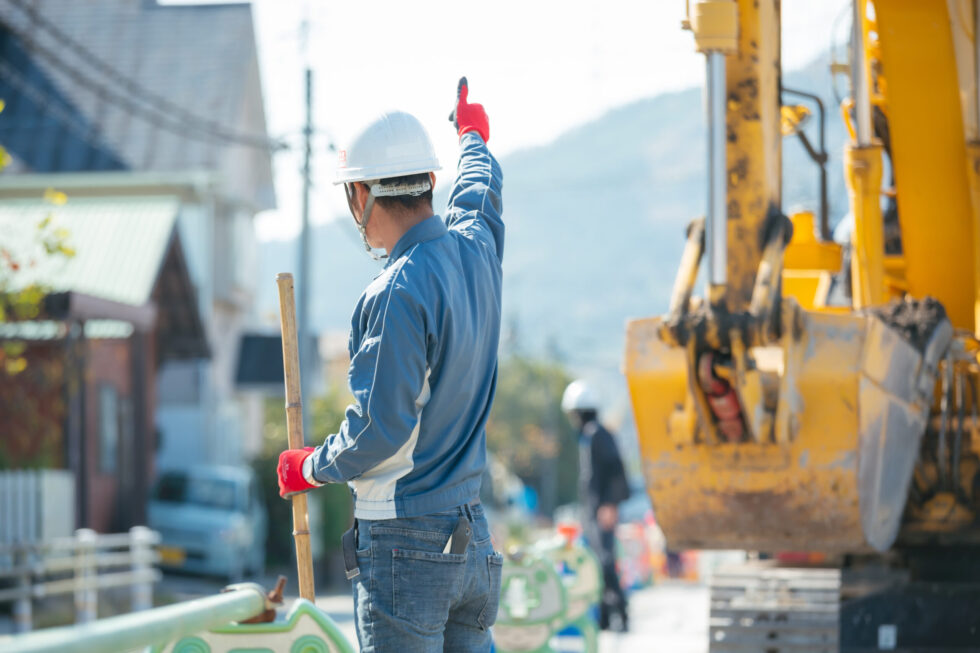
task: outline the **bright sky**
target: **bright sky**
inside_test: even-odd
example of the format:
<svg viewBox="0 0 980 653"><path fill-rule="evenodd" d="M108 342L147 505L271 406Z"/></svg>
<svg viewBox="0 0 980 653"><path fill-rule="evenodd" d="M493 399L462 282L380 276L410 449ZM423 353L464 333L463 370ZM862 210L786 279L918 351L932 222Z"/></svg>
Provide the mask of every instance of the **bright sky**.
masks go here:
<svg viewBox="0 0 980 653"><path fill-rule="evenodd" d="M470 101L484 103L491 120L491 148L499 155L546 142L616 106L666 91L701 85L703 81L703 57L694 52L692 35L679 29L684 10L684 0L605 0L583 4L561 0L497 0L492 3L470 3L447 0L328 2L324 0L253 0L269 132L274 135L288 134L297 151L275 155L278 209L260 215L256 223L259 239L291 238L299 231L301 200L301 128L304 120L302 22L309 19L307 56L314 73L314 125L330 134L339 146L347 142L372 114L391 107L415 114L429 130L444 169L440 182L445 183L455 169L457 139L447 117L452 108L458 77L466 74L470 84ZM832 23L847 1L808 2L793 0L783 3L783 55L785 68L799 67L829 47ZM326 136L316 140L311 217L315 224L347 213L343 192L331 184L334 155L326 150Z"/></svg>

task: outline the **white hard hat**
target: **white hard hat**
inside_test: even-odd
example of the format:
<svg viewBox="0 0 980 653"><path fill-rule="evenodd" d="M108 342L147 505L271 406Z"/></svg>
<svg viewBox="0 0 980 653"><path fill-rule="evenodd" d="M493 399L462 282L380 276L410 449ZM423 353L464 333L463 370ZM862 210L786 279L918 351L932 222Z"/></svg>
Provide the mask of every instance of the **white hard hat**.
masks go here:
<svg viewBox="0 0 980 653"><path fill-rule="evenodd" d="M383 113L364 128L347 149L339 152L338 163L334 183L339 184L412 175L441 169L429 136L420 121L408 113L396 111Z"/></svg>
<svg viewBox="0 0 980 653"><path fill-rule="evenodd" d="M563 411L568 412L575 410L598 410L599 405L598 398L585 380L576 380L569 384L564 393L562 398L561 407Z"/></svg>

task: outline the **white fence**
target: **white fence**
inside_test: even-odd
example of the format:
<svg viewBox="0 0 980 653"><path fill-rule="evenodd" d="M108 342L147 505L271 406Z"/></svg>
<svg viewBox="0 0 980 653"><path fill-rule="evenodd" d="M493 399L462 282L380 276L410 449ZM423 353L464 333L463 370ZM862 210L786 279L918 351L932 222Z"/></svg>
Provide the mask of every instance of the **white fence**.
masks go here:
<svg viewBox="0 0 980 653"><path fill-rule="evenodd" d="M0 546L34 542L71 536L75 525L75 491L73 474L65 470L0 471Z"/></svg>
<svg viewBox="0 0 980 653"><path fill-rule="evenodd" d="M33 623L33 601L55 595L74 594L76 623L85 623L97 619L98 590L116 587L130 587L132 612L152 608L152 584L160 580L160 572L153 567L159 557L152 547L160 542L159 533L138 525L127 533L101 535L89 529L78 529L74 537L50 539L42 542L25 543L0 546L0 603L14 603L14 619L16 632L31 631Z"/></svg>

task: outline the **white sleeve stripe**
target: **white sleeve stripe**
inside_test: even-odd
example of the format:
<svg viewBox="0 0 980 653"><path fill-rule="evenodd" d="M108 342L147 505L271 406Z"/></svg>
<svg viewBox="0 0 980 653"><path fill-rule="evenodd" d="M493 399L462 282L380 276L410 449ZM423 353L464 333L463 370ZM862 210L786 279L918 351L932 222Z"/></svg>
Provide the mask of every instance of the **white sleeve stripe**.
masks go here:
<svg viewBox="0 0 980 653"><path fill-rule="evenodd" d="M371 412L371 403L376 382L378 368L380 360L380 348L383 343L383 338L379 342L379 349L372 376L372 381L366 405L367 422L360 432L344 447L334 455L332 460L323 469L328 469L332 466L336 466L338 458L347 451L356 445L358 439L373 424L373 416ZM416 243L399 263L399 269L393 274L389 283L388 292L379 337L384 333L388 309L393 289L399 275L403 273L404 264L409 260L420 243Z"/></svg>
<svg viewBox="0 0 980 653"><path fill-rule="evenodd" d="M492 160L488 160L488 175L487 180L485 183L487 189L484 195L479 211L482 215L485 213L484 209L487 198L492 189L491 190L491 186L493 171L493 165ZM487 147L485 141L483 146ZM490 225L486 225L488 229Z"/></svg>

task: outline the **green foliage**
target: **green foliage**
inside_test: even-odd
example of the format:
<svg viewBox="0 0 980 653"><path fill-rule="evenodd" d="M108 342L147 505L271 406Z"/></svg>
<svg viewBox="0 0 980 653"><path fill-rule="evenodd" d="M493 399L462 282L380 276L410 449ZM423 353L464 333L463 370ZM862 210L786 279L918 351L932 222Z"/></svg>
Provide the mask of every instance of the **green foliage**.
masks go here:
<svg viewBox="0 0 980 653"><path fill-rule="evenodd" d="M0 469L23 469L55 467L64 465L62 436L67 410L65 398L66 369L63 346L57 343L42 342L26 346L22 343L2 343L16 350L16 358L6 358L7 367L0 370L0 413L3 417L2 440L0 447ZM11 361L24 361L23 367L10 371Z"/></svg>
<svg viewBox="0 0 980 653"><path fill-rule="evenodd" d="M53 353L51 347L42 345L30 346L26 341L3 339L0 343L0 415L4 415L5 451L0 458L0 469L13 467L24 468L52 466L56 461L53 457L63 448L59 445L65 416L64 387L64 354L58 347ZM53 226L50 214L37 225L33 251L14 251L0 245L0 322L28 321L41 317L45 297L50 289L39 283L25 283L18 277L38 264L40 257L73 257L75 252L67 245L69 234L65 229Z"/></svg>
<svg viewBox="0 0 980 653"><path fill-rule="evenodd" d="M68 230L53 223L51 213L38 223L34 239L34 246L25 251L16 251L0 246L0 323L5 322L34 320L41 316L44 298L51 289L38 282L24 283L20 276L38 265L42 257L53 257L72 258L76 251L69 245L70 234ZM25 343L5 340L0 347L0 373L11 377L27 369L28 360L24 355ZM63 193L49 188L45 193L45 201L56 206L66 204L67 196ZM0 147L0 170L3 166L4 156Z"/></svg>
<svg viewBox="0 0 980 653"><path fill-rule="evenodd" d="M66 412L64 393L65 374L64 353L59 347L43 346L29 348L27 341L3 340L0 344L0 415L4 416L4 445L0 450L0 469L48 467L56 465L63 448L60 443ZM55 257L72 258L76 252L68 244L70 233L65 229L53 224L49 215L38 223L31 246L17 251L0 245L0 322L32 320L41 316L44 298L50 289L39 283L24 283L20 276L35 267L42 258ZM45 194L45 201L56 206L63 205L68 199L64 193L50 189ZM10 154L0 145L0 171L10 162ZM0 98L0 113L4 108L4 102Z"/></svg>
<svg viewBox="0 0 980 653"><path fill-rule="evenodd" d="M560 408L561 395L572 377L558 362L532 359L521 355L515 355L500 361L496 396L487 428L489 450L501 460L509 462L512 471L539 494L539 511L548 515L556 506L577 500L578 452L576 435Z"/></svg>
<svg viewBox="0 0 980 653"><path fill-rule="evenodd" d="M277 482L277 455L262 455L252 461L252 467L258 480L268 517L266 544L266 563L270 566L288 566L293 560L292 521L290 503L279 498Z"/></svg>
<svg viewBox="0 0 980 653"><path fill-rule="evenodd" d="M329 484L318 490L316 505L319 517L319 530L323 539L324 552L328 555L338 554L341 550L341 539L343 534L353 523L352 499L350 490L346 484Z"/></svg>

